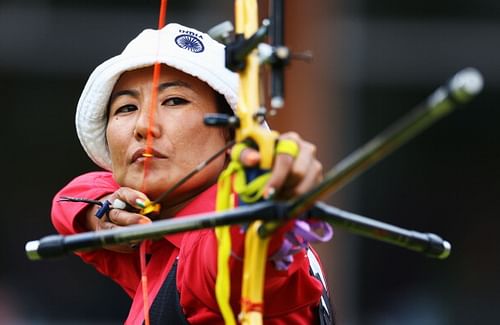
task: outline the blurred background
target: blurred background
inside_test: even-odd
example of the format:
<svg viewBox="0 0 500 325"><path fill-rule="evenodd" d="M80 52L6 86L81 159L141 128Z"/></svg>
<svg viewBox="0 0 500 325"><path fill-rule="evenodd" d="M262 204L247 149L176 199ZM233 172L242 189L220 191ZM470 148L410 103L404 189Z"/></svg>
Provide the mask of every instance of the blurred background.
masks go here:
<svg viewBox="0 0 500 325"><path fill-rule="evenodd" d="M339 324L497 324L500 301L499 213L500 193L500 112L497 106L500 83L500 20L500 2L493 0L426 0L407 2L384 0L318 0L310 1L288 0L287 4L287 43L294 52L311 50L315 57L311 63L295 62L287 69L287 108L269 122L280 131L295 130L317 144L321 160L327 169L373 137L424 99L455 72L467 66L477 67L484 75L486 82L483 93L467 107L452 114L328 198L329 202L341 208L406 228L436 233L453 243L452 255L446 260L433 260L406 250L363 238L338 229L331 243L318 246L327 271ZM74 129L74 112L79 95L89 74L99 63L116 54L142 29L156 26L160 0L24 0L0 0L0 99L3 104L4 127L0 130L3 141L4 210L0 230L0 324L121 324L126 317L130 302L122 290L73 256L47 261L29 262L24 253L24 243L55 232L49 221L51 200L56 191L78 174L96 169L80 147ZM167 20L205 30L224 20L232 20L232 1L170 0Z"/></svg>

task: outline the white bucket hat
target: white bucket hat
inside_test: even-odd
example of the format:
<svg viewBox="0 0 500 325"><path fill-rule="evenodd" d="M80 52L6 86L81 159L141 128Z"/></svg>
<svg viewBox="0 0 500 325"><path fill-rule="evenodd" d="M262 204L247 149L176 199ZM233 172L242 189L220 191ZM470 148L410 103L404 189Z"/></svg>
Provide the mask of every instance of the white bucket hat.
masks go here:
<svg viewBox="0 0 500 325"><path fill-rule="evenodd" d="M76 116L76 126L78 137L83 147L89 156L96 164L105 169L111 170L111 161L106 142L105 133L107 118L107 106L113 88L121 74L128 71L150 66L157 62L162 63L196 77L205 82L216 91L224 96L230 106L234 109L237 105L238 87L238 79L237 75L225 67L225 49L223 45L212 39L209 35L188 27L172 23L159 30L146 29L130 42L121 54L106 61L97 67L90 76L78 102Z"/></svg>

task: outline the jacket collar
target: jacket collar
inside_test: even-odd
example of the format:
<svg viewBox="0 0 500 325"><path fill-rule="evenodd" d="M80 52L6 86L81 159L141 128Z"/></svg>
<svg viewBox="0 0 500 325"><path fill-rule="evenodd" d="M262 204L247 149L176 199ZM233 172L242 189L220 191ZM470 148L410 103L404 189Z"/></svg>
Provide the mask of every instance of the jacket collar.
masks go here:
<svg viewBox="0 0 500 325"><path fill-rule="evenodd" d="M197 214L215 211L215 206L217 190L217 184L214 184L200 194L178 212L173 218L181 218L195 214ZM183 232L179 233L164 236L164 238L170 242L178 248L180 248L184 234Z"/></svg>

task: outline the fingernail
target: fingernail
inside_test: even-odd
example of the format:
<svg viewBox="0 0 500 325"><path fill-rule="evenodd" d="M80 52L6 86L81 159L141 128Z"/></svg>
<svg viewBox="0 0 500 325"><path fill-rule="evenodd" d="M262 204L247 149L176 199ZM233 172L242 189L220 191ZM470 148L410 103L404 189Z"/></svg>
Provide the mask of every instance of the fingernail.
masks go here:
<svg viewBox="0 0 500 325"><path fill-rule="evenodd" d="M151 202L149 200L145 200L140 198L137 198L135 201L135 202L139 207L143 208L147 207L145 206Z"/></svg>
<svg viewBox="0 0 500 325"><path fill-rule="evenodd" d="M274 196L276 191L274 187L269 187L265 189L263 194L263 198L267 200L272 199Z"/></svg>
<svg viewBox="0 0 500 325"><path fill-rule="evenodd" d="M245 164L249 165L253 165L257 163L259 161L260 157L260 156L257 152L253 151L250 151L244 155Z"/></svg>
<svg viewBox="0 0 500 325"><path fill-rule="evenodd" d="M145 218L140 218L138 222L140 224L148 224L152 222L149 218L143 217Z"/></svg>

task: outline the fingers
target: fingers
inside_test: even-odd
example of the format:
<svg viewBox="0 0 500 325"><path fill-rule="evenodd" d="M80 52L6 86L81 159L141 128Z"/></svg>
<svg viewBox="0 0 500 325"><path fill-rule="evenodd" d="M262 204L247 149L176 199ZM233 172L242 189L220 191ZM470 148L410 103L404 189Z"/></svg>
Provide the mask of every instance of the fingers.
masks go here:
<svg viewBox="0 0 500 325"><path fill-rule="evenodd" d="M246 167L253 167L257 166L260 162L260 155L255 149L248 147L241 151L240 158L241 163Z"/></svg>
<svg viewBox="0 0 500 325"><path fill-rule="evenodd" d="M111 209L107 216L108 222L112 223L117 226L126 226L138 224L147 224L153 222L149 218L140 214L119 209Z"/></svg>
<svg viewBox="0 0 500 325"><path fill-rule="evenodd" d="M272 172L269 180L265 187L264 192L264 198L268 199L273 197L281 192L283 188L285 183L289 177L294 164L294 158L288 155L282 154L277 154L275 159ZM292 181L290 178L288 186L292 186L297 181ZM298 175L295 176L299 177Z"/></svg>
<svg viewBox="0 0 500 325"><path fill-rule="evenodd" d="M286 146L285 150L279 150L275 157L273 167L270 178L264 190L264 198L289 199L305 193L311 189L323 179L323 169L322 164L316 159L316 146L304 140L296 133L291 132L280 135L280 140L286 140L293 141L298 147L298 152L291 146ZM254 167L258 165L260 161L260 156L258 152L250 147L242 150L240 157L240 161L247 167Z"/></svg>
<svg viewBox="0 0 500 325"><path fill-rule="evenodd" d="M139 191L126 187L122 187L115 191L109 200L112 202L116 199L118 199L133 207L137 209L142 209L149 200L145 194Z"/></svg>
<svg viewBox="0 0 500 325"><path fill-rule="evenodd" d="M148 218L139 214L118 209L111 209L107 214L97 221L96 226L97 231L101 230L105 230L139 224L145 224L153 222Z"/></svg>
<svg viewBox="0 0 500 325"><path fill-rule="evenodd" d="M318 161L313 161L310 166L307 173L304 176L295 186L288 186L285 182L285 185L279 193L278 199L289 199L304 194L310 190L323 179L323 169L322 164Z"/></svg>
<svg viewBox="0 0 500 325"><path fill-rule="evenodd" d="M274 190L277 199L288 199L303 194L309 190L322 179L322 165L316 158L316 146L304 140L296 133L292 132L281 135L280 140L293 140L299 147L298 153L295 158L288 154L277 154L271 177L267 185L268 189L267 191L272 193Z"/></svg>
<svg viewBox="0 0 500 325"><path fill-rule="evenodd" d="M146 195L141 192L125 187L121 187L110 196L108 200L114 203L115 208L112 208L109 212L99 219L96 226L96 230L100 230L111 229L117 227L121 227L138 224L150 223L152 221L147 217L134 212L143 207L149 200ZM118 205L116 200L120 200L126 204L124 209L122 205L120 208L116 208ZM127 209L127 207L131 207L135 209Z"/></svg>
<svg viewBox="0 0 500 325"><path fill-rule="evenodd" d="M89 228L97 231L106 230L138 224L143 224L152 222L148 217L135 213L150 201L146 195L141 192L126 187L122 187L110 195L100 198L112 202L112 208L100 218L95 217L95 212L88 216ZM131 253L135 251L138 242L113 245L104 247L105 249L121 253Z"/></svg>

